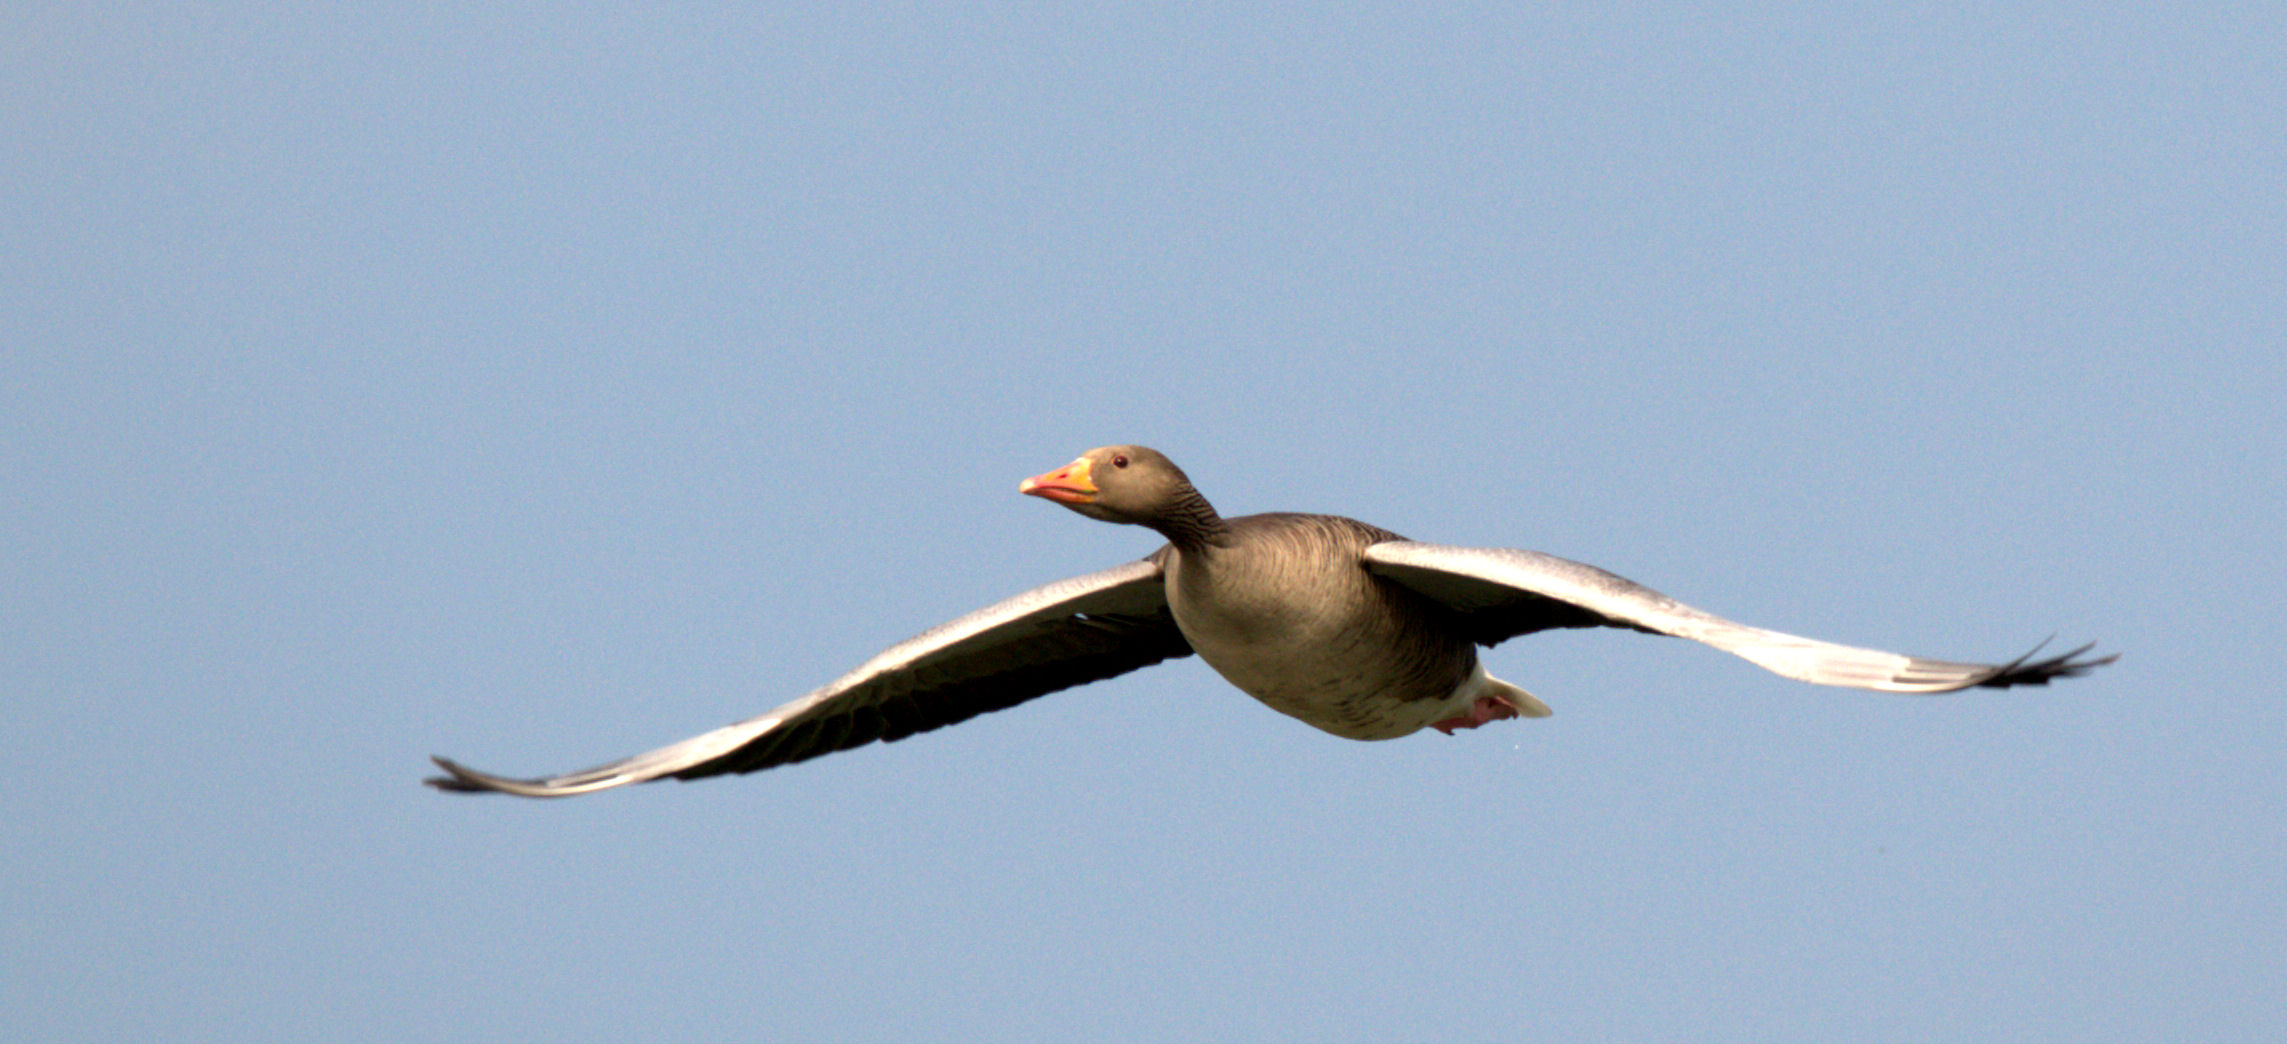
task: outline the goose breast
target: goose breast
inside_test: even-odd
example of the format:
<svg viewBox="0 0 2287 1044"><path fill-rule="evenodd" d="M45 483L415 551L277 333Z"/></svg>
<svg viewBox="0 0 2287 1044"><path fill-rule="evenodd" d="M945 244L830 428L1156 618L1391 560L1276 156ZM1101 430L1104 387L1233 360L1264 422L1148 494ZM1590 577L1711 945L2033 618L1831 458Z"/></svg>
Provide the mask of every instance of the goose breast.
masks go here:
<svg viewBox="0 0 2287 1044"><path fill-rule="evenodd" d="M1228 681L1272 708L1346 739L1382 739L1403 736L1450 715L1453 697L1477 664L1474 644L1451 633L1434 607L1409 590L1367 572L1360 556L1366 547L1398 536L1365 524L1330 516L1279 514L1232 519L1228 539L1207 547L1165 550L1169 604L1177 625L1199 656Z"/></svg>

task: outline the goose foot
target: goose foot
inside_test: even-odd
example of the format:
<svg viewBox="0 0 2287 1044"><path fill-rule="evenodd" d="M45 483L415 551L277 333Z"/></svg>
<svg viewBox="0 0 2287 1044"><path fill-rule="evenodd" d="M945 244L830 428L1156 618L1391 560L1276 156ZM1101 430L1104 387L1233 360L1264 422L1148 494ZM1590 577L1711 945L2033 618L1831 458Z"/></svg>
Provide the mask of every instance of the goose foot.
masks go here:
<svg viewBox="0 0 2287 1044"><path fill-rule="evenodd" d="M1475 728L1491 721L1520 717L1520 713L1517 707L1507 701L1492 695L1480 695L1473 703L1468 714L1431 723L1431 727L1448 736L1457 730Z"/></svg>

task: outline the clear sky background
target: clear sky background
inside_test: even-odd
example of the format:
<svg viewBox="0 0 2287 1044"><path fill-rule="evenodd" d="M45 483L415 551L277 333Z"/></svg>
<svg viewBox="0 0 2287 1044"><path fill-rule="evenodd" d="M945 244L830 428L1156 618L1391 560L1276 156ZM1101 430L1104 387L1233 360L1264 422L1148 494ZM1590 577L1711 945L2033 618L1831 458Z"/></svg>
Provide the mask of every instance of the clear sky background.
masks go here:
<svg viewBox="0 0 2287 1044"><path fill-rule="evenodd" d="M0 784L0 1038L31 1041L2250 1039L2280 1034L2287 1005L2287 707L2279 687L2287 443L2287 18L2278 4L1303 7L1041 6L92 5L32 2L0 12L0 678L9 779ZM1745 622L1930 656L2007 659L2048 635L2125 654L2114 668L2050 689L1919 699L1810 687L1678 640L1567 631L1500 646L1488 662L1556 708L1552 719L1368 745L1334 739L1258 706L1188 659L938 732L761 775L543 803L446 796L418 786L432 752L520 775L581 767L763 711L923 628L1024 588L1144 555L1157 541L1015 494L1016 480L1115 440L1168 450L1224 511L1333 510L1438 542L1530 547L1596 563Z"/></svg>

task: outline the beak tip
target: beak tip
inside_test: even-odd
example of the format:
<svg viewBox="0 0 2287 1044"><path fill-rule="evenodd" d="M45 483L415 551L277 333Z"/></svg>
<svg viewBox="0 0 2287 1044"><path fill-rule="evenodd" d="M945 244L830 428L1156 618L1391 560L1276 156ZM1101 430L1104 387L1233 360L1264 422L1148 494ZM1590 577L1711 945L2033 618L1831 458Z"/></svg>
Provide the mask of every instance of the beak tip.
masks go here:
<svg viewBox="0 0 2287 1044"><path fill-rule="evenodd" d="M1051 472L1023 479L1019 485L1019 492L1066 504L1089 502L1097 490L1088 480L1086 462L1082 460Z"/></svg>

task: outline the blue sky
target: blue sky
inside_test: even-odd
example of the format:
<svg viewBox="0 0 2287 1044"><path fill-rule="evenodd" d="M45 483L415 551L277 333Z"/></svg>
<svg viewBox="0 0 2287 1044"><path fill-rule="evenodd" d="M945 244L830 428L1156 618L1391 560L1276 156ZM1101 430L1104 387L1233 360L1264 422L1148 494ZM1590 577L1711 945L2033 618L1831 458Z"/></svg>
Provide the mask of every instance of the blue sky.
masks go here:
<svg viewBox="0 0 2287 1044"><path fill-rule="evenodd" d="M2277 682L2287 430L2287 88L2275 5L2104 4L1298 8L899 6L852 10L16 4L0 17L0 339L3 740L1 1035L20 1040L1310 1039L2247 1039L2279 1033L2287 999L2287 715ZM1930 656L2008 658L2050 633L2125 654L2114 668L2056 688L1925 700L1809 687L1691 644L1628 634L1543 634L1488 654L1557 714L1458 735L1351 744L1279 717L1186 660L909 740L756 776L542 803L455 798L418 787L431 752L512 773L565 770L680 738L792 698L917 630L1032 585L1143 555L1154 540L1015 495L1016 480L1114 440L1168 450L1224 511L1333 510L1437 542L1531 547L1595 563L1748 623Z"/></svg>

